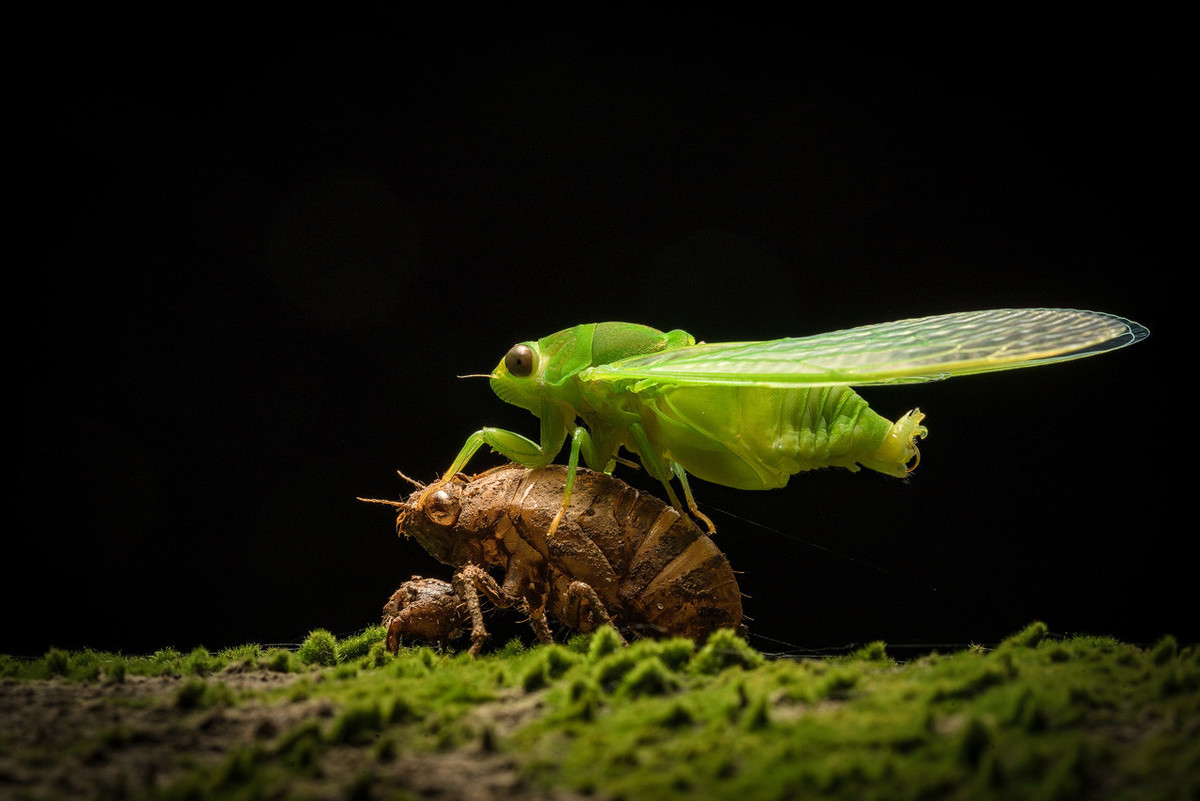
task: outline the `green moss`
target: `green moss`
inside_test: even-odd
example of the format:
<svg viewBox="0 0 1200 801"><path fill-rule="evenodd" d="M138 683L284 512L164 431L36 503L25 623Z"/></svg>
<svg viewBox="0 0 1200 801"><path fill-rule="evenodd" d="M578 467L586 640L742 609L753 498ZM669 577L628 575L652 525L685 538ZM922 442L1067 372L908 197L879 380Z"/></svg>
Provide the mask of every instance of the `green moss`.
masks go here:
<svg viewBox="0 0 1200 801"><path fill-rule="evenodd" d="M495 655L501 659L507 659L519 655L525 651L526 647L522 640L514 637L507 641L504 646L497 651Z"/></svg>
<svg viewBox="0 0 1200 801"><path fill-rule="evenodd" d="M571 667L582 660L578 653L563 646L549 645L538 650L522 672L520 685L528 692L541 689L560 677Z"/></svg>
<svg viewBox="0 0 1200 801"><path fill-rule="evenodd" d="M67 675L70 669L71 660L67 651L55 648L51 648L44 656L44 662L46 674L52 676L63 676Z"/></svg>
<svg viewBox="0 0 1200 801"><path fill-rule="evenodd" d="M832 671L825 675L817 685L817 695L818 699L843 700L849 698L851 693L859 681L859 673L849 670L841 669Z"/></svg>
<svg viewBox="0 0 1200 801"><path fill-rule="evenodd" d="M752 648L734 632L728 629L720 629L712 633L690 664L691 670L695 673L711 675L732 667L752 669L764 663L764 657Z"/></svg>
<svg viewBox="0 0 1200 801"><path fill-rule="evenodd" d="M122 659L115 659L104 666L105 674L108 680L114 683L123 683L126 676L126 662Z"/></svg>
<svg viewBox="0 0 1200 801"><path fill-rule="evenodd" d="M310 632L296 653L302 662L309 665L332 666L338 664L337 639L326 629L317 629Z"/></svg>
<svg viewBox="0 0 1200 801"><path fill-rule="evenodd" d="M274 754L290 767L307 771L312 769L318 762L324 741L320 721L313 719L307 719L280 736L274 746Z"/></svg>
<svg viewBox="0 0 1200 801"><path fill-rule="evenodd" d="M593 667L592 674L595 678L597 685L606 692L612 692L617 688L626 675L636 667L639 661L637 654L625 649L608 655L600 659Z"/></svg>
<svg viewBox="0 0 1200 801"><path fill-rule="evenodd" d="M263 753L255 743L248 747L236 748L229 753L216 772L214 789L222 794L236 789L240 796L251 797L258 794L259 779L256 775L256 768L263 758Z"/></svg>
<svg viewBox="0 0 1200 801"><path fill-rule="evenodd" d="M592 633L577 632L569 636L565 644L568 650L583 655L587 654L591 645Z"/></svg>
<svg viewBox="0 0 1200 801"><path fill-rule="evenodd" d="M262 654L259 658L259 665L267 670L278 673L286 673L293 672L299 668L300 664L296 655L284 648L274 648Z"/></svg>
<svg viewBox="0 0 1200 801"><path fill-rule="evenodd" d="M157 651L150 657L152 661L162 664L178 662L181 656L180 652L174 648L170 647L166 647Z"/></svg>
<svg viewBox="0 0 1200 801"><path fill-rule="evenodd" d="M677 701L668 705L665 712L659 719L659 724L669 729L678 729L693 726L696 722L696 718L683 703Z"/></svg>
<svg viewBox="0 0 1200 801"><path fill-rule="evenodd" d="M215 653L164 650L148 658L95 652L49 653L40 660L0 659L6 682L101 676L167 674L171 692L149 708L169 708L176 725L206 726L240 718L258 705L306 704L302 719L280 732L259 726L219 762L192 758L154 797L382 797L403 790L393 777L420 764L421 753L462 749L451 758L480 760L497 753L535 793L633 799L868 798L978 798L1183 797L1199 788L1200 670L1194 647L1165 638L1147 650L1098 637L1051 637L1036 623L991 650L966 648L897 665L878 642L838 659L767 660L740 640L715 636L699 650L686 641L640 640L625 648L610 633L574 638L565 646L517 648L476 659L417 647L384 656L370 635L308 637L310 662L284 649L233 648ZM81 771L115 749L135 749L153 738L152 728L106 721L65 748ZM302 672L301 676L235 692L215 677L225 665ZM34 758L41 770L53 769L57 755L43 751ZM123 792L139 798L135 773ZM342 659L324 667L330 646ZM14 741L0 737L0 747L11 753Z"/></svg>
<svg viewBox="0 0 1200 801"><path fill-rule="evenodd" d="M969 767L977 767L982 759L985 752L993 746L993 737L987 725L977 717L971 717L964 726L958 739L957 750L957 757Z"/></svg>
<svg viewBox="0 0 1200 801"><path fill-rule="evenodd" d="M1152 649L1149 655L1152 662L1156 665L1163 665L1174 659L1178 656L1178 644L1176 640L1173 636L1168 635L1159 640Z"/></svg>
<svg viewBox="0 0 1200 801"><path fill-rule="evenodd" d="M758 696L749 702L745 713L742 717L742 724L745 729L752 731L756 731L767 728L770 723L770 704L765 696Z"/></svg>
<svg viewBox="0 0 1200 801"><path fill-rule="evenodd" d="M588 650L589 661L597 662L610 654L621 650L624 645L622 639L616 630L609 626L603 626L591 635Z"/></svg>
<svg viewBox="0 0 1200 801"><path fill-rule="evenodd" d="M890 664L895 664L894 660L886 653L886 644L881 641L876 641L857 649L844 658L848 661L853 661L872 662Z"/></svg>
<svg viewBox="0 0 1200 801"><path fill-rule="evenodd" d="M384 667L392 661L394 657L387 649L385 642L381 641L377 641L372 643L366 655L360 659L363 668L367 669Z"/></svg>
<svg viewBox="0 0 1200 801"><path fill-rule="evenodd" d="M1016 647L1031 648L1035 647L1047 637L1048 633L1048 629L1046 625L1040 621L1036 621L1017 633L1005 639L1002 645Z"/></svg>
<svg viewBox="0 0 1200 801"><path fill-rule="evenodd" d="M345 708L335 720L330 728L328 741L335 744L363 744L371 741L382 729L385 719L378 702L371 700L365 700Z"/></svg>
<svg viewBox="0 0 1200 801"><path fill-rule="evenodd" d="M663 662L658 656L652 656L641 660L621 678L617 691L618 696L635 697L649 695L664 695L679 689L681 682L677 677Z"/></svg>
<svg viewBox="0 0 1200 801"><path fill-rule="evenodd" d="M204 676L209 675L219 664L204 647L196 647L183 661L182 668L185 675Z"/></svg>
<svg viewBox="0 0 1200 801"><path fill-rule="evenodd" d="M381 625L373 626L339 641L336 650L338 661L343 662L349 662L367 657L372 651L373 646L378 645L382 648L386 635L386 629Z"/></svg>
<svg viewBox="0 0 1200 801"><path fill-rule="evenodd" d="M237 665L248 668L257 666L263 655L263 648L257 644L246 644L223 649L215 657L216 661L222 664Z"/></svg>
<svg viewBox="0 0 1200 801"><path fill-rule="evenodd" d="M220 682L211 682L195 677L191 677L184 680L175 691L174 704L178 708L187 710L204 709L216 706L227 706L233 703L233 695L228 686Z"/></svg>
<svg viewBox="0 0 1200 801"><path fill-rule="evenodd" d="M696 653L696 646L694 640L683 638L675 638L661 641L655 652L661 661L670 671L681 671L686 668Z"/></svg>

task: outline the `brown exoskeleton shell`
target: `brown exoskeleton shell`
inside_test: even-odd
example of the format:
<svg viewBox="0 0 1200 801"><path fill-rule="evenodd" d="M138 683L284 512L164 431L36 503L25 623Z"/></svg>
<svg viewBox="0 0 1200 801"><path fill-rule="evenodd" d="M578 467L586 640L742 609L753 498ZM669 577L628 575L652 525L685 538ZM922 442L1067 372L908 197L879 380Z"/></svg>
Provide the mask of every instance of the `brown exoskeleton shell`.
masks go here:
<svg viewBox="0 0 1200 801"><path fill-rule="evenodd" d="M411 580L403 583L384 606L382 624L387 627L386 647L393 653L397 653L400 638L405 637L446 643L460 635L470 623L470 614L466 603L455 593L451 584L440 580L413 576Z"/></svg>
<svg viewBox="0 0 1200 801"><path fill-rule="evenodd" d="M518 607L527 612L540 641L551 642L547 614L573 630L589 631L606 622L632 634L684 636L701 642L714 630L725 627L743 631L741 594L729 562L712 541L690 519L652 495L645 494L608 475L579 468L570 504L553 534L548 533L561 505L567 469L561 464L533 470L509 464L468 479L435 483L418 489L398 506L397 532L415 538L432 556L457 569L452 588L468 606L472 630L472 653L478 653L487 637L476 593L481 593L499 607Z"/></svg>

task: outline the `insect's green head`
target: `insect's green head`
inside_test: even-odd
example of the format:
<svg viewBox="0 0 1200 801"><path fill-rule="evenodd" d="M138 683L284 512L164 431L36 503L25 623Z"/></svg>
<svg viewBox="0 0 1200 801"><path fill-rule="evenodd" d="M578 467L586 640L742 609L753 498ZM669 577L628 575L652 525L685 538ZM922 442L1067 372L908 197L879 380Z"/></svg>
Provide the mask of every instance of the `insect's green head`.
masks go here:
<svg viewBox="0 0 1200 801"><path fill-rule="evenodd" d="M585 325L557 332L539 340L519 343L512 347L491 374L491 388L503 400L538 414L548 393L569 403L572 399L573 387L567 379L591 365L593 356L591 335L594 325Z"/></svg>
<svg viewBox="0 0 1200 801"><path fill-rule="evenodd" d="M490 377L492 388L501 399L539 414L546 400L552 399L574 405L578 400L578 388L571 378L588 369L617 362L628 357L653 353L694 343L694 339L684 331L663 332L644 325L614 322L585 324L562 330L536 341L518 343L510 349Z"/></svg>
<svg viewBox="0 0 1200 801"><path fill-rule="evenodd" d="M538 409L543 377L546 367L546 361L540 351L538 342L525 342L514 345L491 373L490 384L494 392L504 401L532 411Z"/></svg>

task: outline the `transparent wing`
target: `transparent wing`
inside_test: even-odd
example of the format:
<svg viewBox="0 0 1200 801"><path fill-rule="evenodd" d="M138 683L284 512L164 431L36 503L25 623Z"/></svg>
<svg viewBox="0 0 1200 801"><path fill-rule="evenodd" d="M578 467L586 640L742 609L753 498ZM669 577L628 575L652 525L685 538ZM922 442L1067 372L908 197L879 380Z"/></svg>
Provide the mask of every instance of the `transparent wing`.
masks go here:
<svg viewBox="0 0 1200 801"><path fill-rule="evenodd" d="M704 384L802 386L920 383L960 375L1006 370L1090 356L1130 345L1148 336L1148 330L1135 322L1104 313L1065 309L1004 309L957 313L871 325L806 337L754 342L700 344L650 355L634 357L594 368L584 377L590 380L648 379L676 384Z"/></svg>

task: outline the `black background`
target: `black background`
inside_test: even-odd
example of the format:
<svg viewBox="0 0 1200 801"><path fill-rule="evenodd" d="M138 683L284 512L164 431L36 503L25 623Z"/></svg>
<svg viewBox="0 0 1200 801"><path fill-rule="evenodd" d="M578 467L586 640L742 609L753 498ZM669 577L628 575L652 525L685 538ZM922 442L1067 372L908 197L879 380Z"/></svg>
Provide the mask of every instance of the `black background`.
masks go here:
<svg viewBox="0 0 1200 801"><path fill-rule="evenodd" d="M391 589L412 574L450 575L392 529L392 512L354 499L405 494L395 469L428 481L445 469L471 430L490 424L536 436L536 419L497 400L483 381L455 376L489 371L511 344L585 321L622 320L688 330L705 341L793 336L912 316L989 307L1065 306L1117 312L1151 328L1149 341L1093 360L863 394L890 419L919 404L931 431L911 481L834 470L795 477L787 489L755 494L694 482L740 578L756 646L821 648L879 639L899 644L992 642L1038 618L1060 633L1083 632L1148 643L1165 632L1196 640L1184 505L1194 437L1177 351L1183 318L1169 312L1194 252L1175 251L1186 166L1180 159L1182 96L1173 47L1122 31L809 38L781 19L698 19L616 11L556 20L462 9L434 15L342 10L335 17L62 19L32 27L24 77L30 111L10 121L26 143L12 154L20 176L12 253L30 289L14 285L18 404L29 416L10 417L22 443L4 574L10 653L38 654L51 645L128 651L297 641L317 626L345 635L375 621Z"/></svg>

